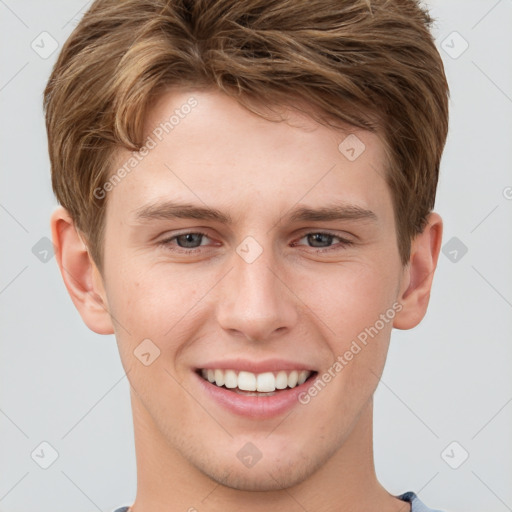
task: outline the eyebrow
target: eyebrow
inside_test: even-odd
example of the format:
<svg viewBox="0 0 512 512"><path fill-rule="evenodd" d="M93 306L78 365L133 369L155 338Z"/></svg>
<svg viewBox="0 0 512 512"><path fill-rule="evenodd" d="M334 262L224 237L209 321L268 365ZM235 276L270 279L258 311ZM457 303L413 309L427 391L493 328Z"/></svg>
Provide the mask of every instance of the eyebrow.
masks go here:
<svg viewBox="0 0 512 512"><path fill-rule="evenodd" d="M171 201L166 201L147 205L135 211L135 218L140 221L155 220L189 219L206 220L211 220L220 222L226 224L233 224L231 216L222 212L218 209L207 207L202 207L187 203L178 203Z"/></svg>
<svg viewBox="0 0 512 512"><path fill-rule="evenodd" d="M135 218L139 221L185 219L207 220L216 221L228 225L233 224L233 220L230 215L214 208L197 206L189 203L179 203L171 201L165 201L144 206L135 211ZM361 207L357 205L340 203L316 208L304 207L299 207L284 215L281 218L293 223L296 222L309 222L340 220L367 220L376 221L378 216L372 211Z"/></svg>
<svg viewBox="0 0 512 512"><path fill-rule="evenodd" d="M376 221L377 217L374 212L356 205L348 204L336 204L333 205L317 208L300 207L292 211L292 212L289 216L289 222L310 221L352 220L369 220Z"/></svg>

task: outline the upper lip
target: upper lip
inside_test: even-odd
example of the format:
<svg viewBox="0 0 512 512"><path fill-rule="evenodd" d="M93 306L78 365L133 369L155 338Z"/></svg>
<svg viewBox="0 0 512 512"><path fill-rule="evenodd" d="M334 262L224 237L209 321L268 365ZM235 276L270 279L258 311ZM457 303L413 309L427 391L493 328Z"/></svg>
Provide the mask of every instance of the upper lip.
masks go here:
<svg viewBox="0 0 512 512"><path fill-rule="evenodd" d="M246 371L256 374L268 372L274 372L282 370L288 371L297 370L304 370L315 371L310 365L281 359L270 359L259 361L254 361L243 359L225 359L223 360L209 362L197 367L198 370L203 369L214 369Z"/></svg>

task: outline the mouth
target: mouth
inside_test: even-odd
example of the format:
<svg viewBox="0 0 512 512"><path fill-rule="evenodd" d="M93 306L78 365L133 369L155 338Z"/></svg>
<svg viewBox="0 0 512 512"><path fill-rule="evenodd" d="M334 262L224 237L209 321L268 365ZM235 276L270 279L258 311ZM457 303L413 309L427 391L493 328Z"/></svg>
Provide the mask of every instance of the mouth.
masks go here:
<svg viewBox="0 0 512 512"><path fill-rule="evenodd" d="M260 373L231 369L222 369L202 368L195 372L204 380L217 387L240 395L262 397L270 397L298 387L310 380L314 379L317 374L315 370L301 370L303 369L270 371Z"/></svg>
<svg viewBox="0 0 512 512"><path fill-rule="evenodd" d="M199 395L203 397L205 402L225 412L253 420L262 420L274 418L284 415L294 408L300 408L300 414L313 409L303 407L300 397L310 387L312 382L318 375L318 371L301 362L278 358L261 360L235 358L208 362L193 369Z"/></svg>

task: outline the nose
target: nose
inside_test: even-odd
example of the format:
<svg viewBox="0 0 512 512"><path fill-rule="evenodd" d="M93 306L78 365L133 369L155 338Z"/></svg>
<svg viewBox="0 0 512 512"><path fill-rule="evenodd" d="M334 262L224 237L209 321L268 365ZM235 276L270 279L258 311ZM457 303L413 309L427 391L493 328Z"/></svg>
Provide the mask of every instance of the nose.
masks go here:
<svg viewBox="0 0 512 512"><path fill-rule="evenodd" d="M264 342L273 338L277 333L281 335L292 328L299 318L296 299L285 276L276 264L270 250L264 250L256 260L249 263L235 253L233 257L233 266L231 270L221 283L221 296L218 303L217 314L218 321L222 328L234 335L244 337L252 341Z"/></svg>

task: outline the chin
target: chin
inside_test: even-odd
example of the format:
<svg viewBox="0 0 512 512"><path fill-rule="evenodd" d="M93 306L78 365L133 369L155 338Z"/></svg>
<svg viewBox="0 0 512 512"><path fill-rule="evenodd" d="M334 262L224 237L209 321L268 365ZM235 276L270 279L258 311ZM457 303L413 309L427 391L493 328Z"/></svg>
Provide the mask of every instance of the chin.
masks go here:
<svg viewBox="0 0 512 512"><path fill-rule="evenodd" d="M198 469L209 478L219 484L232 489L241 491L258 492L278 491L298 485L310 477L324 462L320 461L316 465L309 461L304 461L304 457L297 456L294 461L288 456L282 457L280 454L277 458L282 460L260 460L255 466L248 468L238 461L235 465L230 461L225 461L226 465L222 467L218 464L202 464Z"/></svg>

